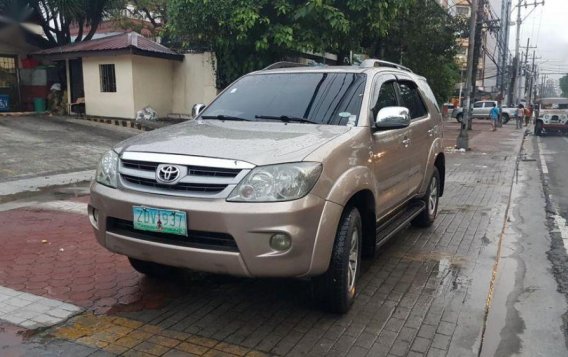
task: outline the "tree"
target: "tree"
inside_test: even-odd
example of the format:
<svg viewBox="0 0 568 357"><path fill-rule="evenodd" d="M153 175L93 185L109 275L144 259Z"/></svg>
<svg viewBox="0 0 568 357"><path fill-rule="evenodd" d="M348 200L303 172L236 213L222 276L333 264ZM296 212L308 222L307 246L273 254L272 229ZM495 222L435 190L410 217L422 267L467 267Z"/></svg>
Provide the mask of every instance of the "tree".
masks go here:
<svg viewBox="0 0 568 357"><path fill-rule="evenodd" d="M410 8L408 12L403 13L387 35L380 39L377 45L382 57L390 61L402 64L410 68L415 72L426 77L439 102L445 102L451 96L455 85L459 80L459 69L456 63L455 58L459 47L456 41L458 37L467 33L467 22L459 17L452 17L434 1L416 1Z"/></svg>
<svg viewBox="0 0 568 357"><path fill-rule="evenodd" d="M133 30L141 33L145 30L149 30L154 35L162 35L162 30L168 20L167 11L168 0L122 0L121 5L116 7L111 13L111 19L120 27L126 30Z"/></svg>
<svg viewBox="0 0 568 357"><path fill-rule="evenodd" d="M99 25L108 14L110 10L116 7L118 3L116 0L0 0L0 9L6 8L10 10L8 15L17 21L25 21L26 17L31 19L41 26L49 43L53 46L89 40L94 36ZM77 36L73 40L70 29L72 24L77 24L79 29Z"/></svg>
<svg viewBox="0 0 568 357"><path fill-rule="evenodd" d="M244 73L261 68L289 55L310 51L318 54L324 51L337 53L340 62L344 62L350 51L360 51L372 43L371 39L386 33L399 12L414 0L232 0L169 0L167 32L181 41L180 48L204 48L213 50L217 57L217 73L218 87L222 88Z"/></svg>
<svg viewBox="0 0 568 357"><path fill-rule="evenodd" d="M562 95L564 97L568 97L568 74L566 74L566 75L559 79L559 85L562 92L561 96Z"/></svg>

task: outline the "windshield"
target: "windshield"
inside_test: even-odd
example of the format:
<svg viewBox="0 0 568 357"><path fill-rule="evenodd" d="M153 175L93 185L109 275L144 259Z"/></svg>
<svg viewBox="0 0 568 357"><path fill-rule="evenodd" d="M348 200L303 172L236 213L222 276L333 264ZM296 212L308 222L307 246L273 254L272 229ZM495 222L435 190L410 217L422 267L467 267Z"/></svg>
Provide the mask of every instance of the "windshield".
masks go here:
<svg viewBox="0 0 568 357"><path fill-rule="evenodd" d="M201 118L208 119L239 118L243 120L270 121L279 120L309 123L335 125L356 125L360 112L366 79L365 74L349 73L288 73L286 74L257 74L245 76L232 85L213 103L202 113Z"/></svg>
<svg viewBox="0 0 568 357"><path fill-rule="evenodd" d="M554 99L542 99L540 103L541 105L541 109L568 109L568 99L556 98Z"/></svg>

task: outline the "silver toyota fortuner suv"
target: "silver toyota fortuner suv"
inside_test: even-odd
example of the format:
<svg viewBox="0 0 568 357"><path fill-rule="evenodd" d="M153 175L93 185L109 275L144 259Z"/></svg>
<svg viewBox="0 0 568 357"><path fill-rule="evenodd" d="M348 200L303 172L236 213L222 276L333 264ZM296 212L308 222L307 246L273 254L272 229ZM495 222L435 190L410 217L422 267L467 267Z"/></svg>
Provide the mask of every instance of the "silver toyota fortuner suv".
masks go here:
<svg viewBox="0 0 568 357"><path fill-rule="evenodd" d="M436 218L439 198L444 190L445 164L440 110L425 79L398 65L378 60L366 60L358 67L309 67L280 63L242 77L227 88L209 106L195 105L193 120L137 136L120 143L102 157L91 190L89 217L99 243L111 251L127 256L135 270L148 275L163 275L170 266L208 272L250 277L287 277L310 278L317 298L331 311L346 312L355 298L362 257L373 257L376 249L408 224L429 227Z"/></svg>

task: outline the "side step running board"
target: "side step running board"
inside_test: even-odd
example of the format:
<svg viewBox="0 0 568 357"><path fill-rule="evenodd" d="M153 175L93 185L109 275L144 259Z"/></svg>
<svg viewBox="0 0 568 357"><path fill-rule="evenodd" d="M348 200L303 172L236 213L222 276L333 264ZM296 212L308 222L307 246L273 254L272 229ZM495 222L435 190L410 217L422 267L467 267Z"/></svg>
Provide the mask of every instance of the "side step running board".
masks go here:
<svg viewBox="0 0 568 357"><path fill-rule="evenodd" d="M384 223L377 227L376 232L376 244L381 245L385 243L389 239L402 229L406 227L409 223L425 209L426 209L426 204L422 201L418 201L410 204L405 209L395 216Z"/></svg>

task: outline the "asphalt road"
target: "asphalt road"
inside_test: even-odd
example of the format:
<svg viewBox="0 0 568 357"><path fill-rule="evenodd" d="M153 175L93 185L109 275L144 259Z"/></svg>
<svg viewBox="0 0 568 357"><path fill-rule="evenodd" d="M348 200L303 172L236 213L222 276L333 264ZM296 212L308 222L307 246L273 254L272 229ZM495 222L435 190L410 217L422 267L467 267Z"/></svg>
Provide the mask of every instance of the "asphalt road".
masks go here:
<svg viewBox="0 0 568 357"><path fill-rule="evenodd" d="M529 134L525 140L518 164L518 169L511 192L511 204L506 226L502 234L501 245L492 300L488 304L489 310L481 356L510 356L514 355L539 356L568 356L567 339L568 334L567 317L568 307L567 303L566 274L568 267L566 252L560 232L562 227L566 231L565 220L562 225L551 209L552 201L557 202L566 208L568 204L567 186L568 158L561 154L568 151L568 140L561 137L538 138ZM563 215L565 219L568 211L564 210Z"/></svg>

